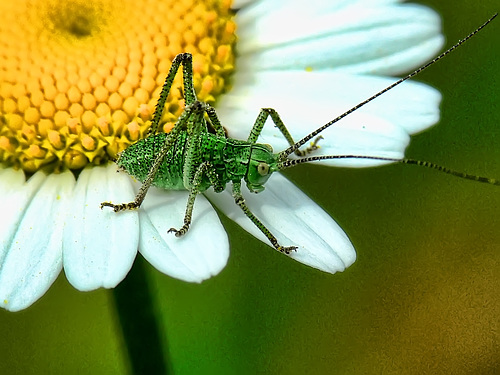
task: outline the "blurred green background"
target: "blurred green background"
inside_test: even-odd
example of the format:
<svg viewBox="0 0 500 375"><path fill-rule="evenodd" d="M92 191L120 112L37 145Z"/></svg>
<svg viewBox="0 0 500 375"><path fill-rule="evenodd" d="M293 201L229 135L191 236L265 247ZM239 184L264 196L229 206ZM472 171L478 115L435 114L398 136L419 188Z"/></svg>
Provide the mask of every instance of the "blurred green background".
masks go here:
<svg viewBox="0 0 500 375"><path fill-rule="evenodd" d="M358 253L358 261L343 273L329 275L287 259L252 237L226 218L221 217L231 240L231 258L220 275L198 286L178 281L162 274L144 262L146 280L152 291L154 310L160 321L161 350L168 354L175 374L420 374L500 374L500 230L500 190L496 187L460 180L423 168L399 165L360 170L327 168L309 165L289 171L285 174L333 216L350 237ZM61 275L49 292L29 309L15 314L0 310L0 374L68 373L119 374L129 372L130 364L111 291L77 292ZM500 178L500 20L496 20L490 27L456 52L417 78L436 87L443 93L442 118L439 125L413 138L407 157L431 161L467 172ZM441 14L448 47L471 31L500 8L498 1L435 1L423 1ZM137 343L145 348L153 342L138 334Z"/></svg>

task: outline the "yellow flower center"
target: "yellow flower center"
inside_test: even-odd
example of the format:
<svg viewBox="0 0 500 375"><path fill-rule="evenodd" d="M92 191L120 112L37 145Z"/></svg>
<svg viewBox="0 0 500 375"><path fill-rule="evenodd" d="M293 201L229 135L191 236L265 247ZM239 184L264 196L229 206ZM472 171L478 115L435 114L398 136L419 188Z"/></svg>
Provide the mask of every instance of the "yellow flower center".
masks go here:
<svg viewBox="0 0 500 375"><path fill-rule="evenodd" d="M193 53L194 84L200 100L213 103L216 97L227 89L227 79L234 67L233 47L236 40L230 0L151 0L140 2L133 0L18 0L0 2L0 162L32 172L44 167L79 169L89 163L102 164L142 137L148 129L160 90L174 56L181 52ZM173 89L167 103L164 118L164 131L167 131L181 113L184 105L181 90ZM180 74L175 85L182 85Z"/></svg>

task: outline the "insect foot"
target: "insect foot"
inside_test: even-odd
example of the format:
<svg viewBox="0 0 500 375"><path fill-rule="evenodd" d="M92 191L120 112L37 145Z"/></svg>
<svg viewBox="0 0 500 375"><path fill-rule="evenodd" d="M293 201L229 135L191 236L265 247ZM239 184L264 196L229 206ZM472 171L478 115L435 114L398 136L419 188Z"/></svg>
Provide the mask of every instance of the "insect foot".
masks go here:
<svg viewBox="0 0 500 375"><path fill-rule="evenodd" d="M293 251L297 251L298 246L292 246L286 247L282 246L278 246L276 249L281 252L288 255Z"/></svg>
<svg viewBox="0 0 500 375"><path fill-rule="evenodd" d="M302 151L301 150L297 150L296 154L299 153L301 157L306 156L311 153L312 153L321 147L318 144L318 142L325 138L321 135L319 135L311 142L309 147Z"/></svg>
<svg viewBox="0 0 500 375"><path fill-rule="evenodd" d="M114 212L117 212L125 210L130 210L137 209L138 205L134 202L127 203L121 204L113 204L109 202L102 202L100 206L101 210L105 207L109 207L113 208Z"/></svg>
<svg viewBox="0 0 500 375"><path fill-rule="evenodd" d="M174 233L176 237L180 237L187 233L189 226L188 225L184 225L181 229L177 230L176 228L170 228L167 233Z"/></svg>

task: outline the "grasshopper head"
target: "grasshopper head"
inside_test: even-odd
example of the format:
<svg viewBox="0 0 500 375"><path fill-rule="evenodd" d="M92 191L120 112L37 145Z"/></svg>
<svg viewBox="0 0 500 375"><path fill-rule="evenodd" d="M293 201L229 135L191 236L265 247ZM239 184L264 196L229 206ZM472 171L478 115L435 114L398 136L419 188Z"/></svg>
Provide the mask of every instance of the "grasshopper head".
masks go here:
<svg viewBox="0 0 500 375"><path fill-rule="evenodd" d="M273 172L278 170L277 165L277 160L270 145L264 144L254 144L251 148L250 158L247 172L245 179L248 189L252 192L258 193L264 190L264 186L263 186Z"/></svg>

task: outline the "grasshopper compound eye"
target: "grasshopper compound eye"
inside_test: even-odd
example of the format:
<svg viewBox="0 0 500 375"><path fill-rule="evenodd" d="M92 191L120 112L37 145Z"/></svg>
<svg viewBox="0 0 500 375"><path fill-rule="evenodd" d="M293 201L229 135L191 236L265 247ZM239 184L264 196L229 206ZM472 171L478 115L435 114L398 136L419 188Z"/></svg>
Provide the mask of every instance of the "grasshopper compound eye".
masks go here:
<svg viewBox="0 0 500 375"><path fill-rule="evenodd" d="M268 175L269 171L269 165L266 163L259 163L258 167L257 168L258 173L262 176L264 176Z"/></svg>

